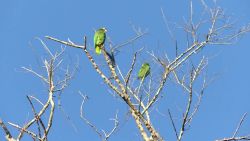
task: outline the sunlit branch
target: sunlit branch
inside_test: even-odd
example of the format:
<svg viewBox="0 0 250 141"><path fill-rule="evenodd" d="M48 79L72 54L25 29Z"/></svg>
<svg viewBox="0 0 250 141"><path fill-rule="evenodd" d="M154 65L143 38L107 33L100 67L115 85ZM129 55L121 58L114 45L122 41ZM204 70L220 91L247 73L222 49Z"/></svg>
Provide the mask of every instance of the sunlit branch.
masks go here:
<svg viewBox="0 0 250 141"><path fill-rule="evenodd" d="M24 132L28 134L34 138L41 140L41 138L39 138L37 134L33 133L33 132L23 128L16 124L9 122L7 123L14 127L18 129L19 130L21 131L19 132ZM17 140L19 140L18 138Z"/></svg>
<svg viewBox="0 0 250 141"><path fill-rule="evenodd" d="M6 126L2 120L1 118L0 120L0 125L2 128L5 134L5 137L7 141L16 141L12 136L9 130Z"/></svg>

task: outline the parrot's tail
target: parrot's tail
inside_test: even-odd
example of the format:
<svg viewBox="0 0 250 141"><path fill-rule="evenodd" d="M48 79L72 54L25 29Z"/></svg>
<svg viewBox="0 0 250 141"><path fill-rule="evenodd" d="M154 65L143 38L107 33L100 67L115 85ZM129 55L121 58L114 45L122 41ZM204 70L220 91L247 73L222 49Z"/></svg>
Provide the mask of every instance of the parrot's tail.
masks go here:
<svg viewBox="0 0 250 141"><path fill-rule="evenodd" d="M101 53L101 48L97 46L96 45L95 50L96 54L100 55Z"/></svg>

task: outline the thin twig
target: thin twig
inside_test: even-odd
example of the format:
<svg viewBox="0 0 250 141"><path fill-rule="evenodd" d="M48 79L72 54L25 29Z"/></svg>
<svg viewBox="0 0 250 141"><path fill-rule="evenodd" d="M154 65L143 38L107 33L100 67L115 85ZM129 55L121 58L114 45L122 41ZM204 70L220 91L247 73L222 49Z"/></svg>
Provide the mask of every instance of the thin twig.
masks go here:
<svg viewBox="0 0 250 141"><path fill-rule="evenodd" d="M82 100L80 108L80 116L83 121L95 131L100 138L101 139L103 139L103 135L99 131L96 126L91 123L87 118L85 118L83 111L83 106L85 103L87 99L87 96L85 96L80 92L79 91L80 96L81 94Z"/></svg>
<svg viewBox="0 0 250 141"><path fill-rule="evenodd" d="M129 44L132 43L146 34L148 33L146 32L144 32L137 35L137 36L132 38L125 42L115 46L112 48L112 53L114 50L118 50L117 49Z"/></svg>
<svg viewBox="0 0 250 141"><path fill-rule="evenodd" d="M114 121L114 126L110 132L108 133L107 133L103 130L102 130L105 136L105 141L106 141L110 138L113 133L114 135L114 133L117 129L119 125L118 116L118 112L117 110L115 117L116 118L110 119Z"/></svg>
<svg viewBox="0 0 250 141"><path fill-rule="evenodd" d="M232 137L233 138L236 136L241 126L244 121L244 120L247 115L247 113L244 113L244 114L241 119Z"/></svg>
<svg viewBox="0 0 250 141"><path fill-rule="evenodd" d="M173 119L171 114L170 109L168 109L168 113L173 127L176 137L178 140L178 135L176 127Z"/></svg>
<svg viewBox="0 0 250 141"><path fill-rule="evenodd" d="M39 74L31 69L24 67L20 67L23 69L27 71L32 73L37 76L41 79L47 83L49 83L47 79L43 76Z"/></svg>

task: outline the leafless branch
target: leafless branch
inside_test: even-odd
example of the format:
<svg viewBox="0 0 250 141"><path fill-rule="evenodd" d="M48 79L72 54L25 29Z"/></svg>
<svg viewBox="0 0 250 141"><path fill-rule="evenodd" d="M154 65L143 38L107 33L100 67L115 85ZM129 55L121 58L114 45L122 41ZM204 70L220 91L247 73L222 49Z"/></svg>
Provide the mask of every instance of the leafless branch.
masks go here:
<svg viewBox="0 0 250 141"><path fill-rule="evenodd" d="M178 135L176 127L173 119L171 113L169 109L168 108L168 113L173 127L176 137L178 140Z"/></svg>
<svg viewBox="0 0 250 141"><path fill-rule="evenodd" d="M192 120L194 116L197 112L200 106L202 98L204 94L205 88L207 87L206 80L204 79L202 88L201 89L198 99L197 103L196 104L193 109L193 111L190 115L187 120L187 123L191 123Z"/></svg>
<svg viewBox="0 0 250 141"><path fill-rule="evenodd" d="M23 69L31 73L32 73L37 76L41 79L47 83L49 83L47 79L43 76L39 74L31 69L24 67L20 67Z"/></svg>
<svg viewBox="0 0 250 141"><path fill-rule="evenodd" d="M216 140L217 141L235 141L246 140L250 140L250 135L242 136L240 136L236 137L237 133L238 134L240 127L241 129L242 124L244 121L247 115L247 113L244 113L244 114L240 120L240 122L239 122L235 131L233 134L233 136L229 138L227 138Z"/></svg>
<svg viewBox="0 0 250 141"><path fill-rule="evenodd" d="M186 109L183 116L181 127L178 137L179 141L182 139L186 126L192 121L193 117L198 110L206 86L203 83L203 88L199 94L198 101L193 109L191 109L193 97L193 94L198 94L193 88L193 83L201 73L207 64L207 58L203 57L196 68L194 66L191 72L190 79L186 81L187 77L184 74L181 79L178 73L178 69L185 65L185 62L189 61L191 57L200 52L205 47L209 45L230 43L239 36L250 31L250 26L243 27L237 32L231 32L232 30L233 24L221 8L217 7L209 9L204 1L201 0L204 10L201 15L209 18L205 20L201 18L198 22L195 22L194 7L193 2L190 0L190 6L189 19L182 28L187 35L187 47L183 51L179 53L179 46L177 46L177 39L171 39L175 41L176 57L172 59L167 58L166 60L161 59L153 53L149 53L155 62L159 63L163 70L162 76L152 92L151 89L151 79L147 91L143 84L144 80L141 81L135 89L131 85L131 79L137 57L135 52L132 62L126 77L122 72L118 65L114 66L111 59L108 51L102 45L102 54L108 67L109 74L114 81L111 82L96 63L92 56L88 51L87 44L87 37L84 37L84 45L78 45L69 40L67 41L63 41L52 37L46 36L46 38L74 48L82 49L90 62L96 71L102 78L107 85L127 104L130 109L130 112L134 119L143 139L146 141L150 140L148 136L151 136L153 140L163 140L158 132L154 128L150 121L149 109L155 104L163 90L170 75L172 72L178 84L182 86L187 93L189 94ZM117 49L133 42L142 36L144 33L135 29L137 36L119 45L112 47L110 40L111 54ZM174 38L172 32L169 27L165 16L162 9L161 9L164 20L171 38ZM90 122L87 122L97 132L101 138L105 137ZM208 29L207 32L204 32L204 27ZM142 93L146 93L146 95L141 95ZM47 60L46 64L49 64ZM143 112L140 112L141 108Z"/></svg>
<svg viewBox="0 0 250 141"><path fill-rule="evenodd" d="M28 96L30 100L30 98L31 98L35 100L40 104L43 106L44 106L44 103L43 103L37 98L34 96L30 95Z"/></svg>
<svg viewBox="0 0 250 141"><path fill-rule="evenodd" d="M136 64L137 54L139 52L135 52L134 55L132 63L130 68L125 78L125 84L126 88L127 88L130 78L132 72L134 68L135 62ZM139 49L139 51L140 51L140 50Z"/></svg>
<svg viewBox="0 0 250 141"><path fill-rule="evenodd" d="M55 107L54 98L53 100L55 89L58 91L62 91L63 89L57 89L57 87L55 84L56 83L54 79L55 75L56 68L60 67L63 61L60 58L64 51L63 47L62 50L58 53L57 51L54 55L42 40L38 38L38 39L42 44L45 50L49 55L49 59L44 59L43 62L47 76L44 76L31 69L25 67L21 67L25 70L35 75L39 78L44 81L48 84L48 98L46 103L45 104L42 102L37 98L33 96L27 96L27 98L31 106L32 111L34 114L34 118L33 118L26 123L23 127L20 127L19 125L9 122L8 123L13 126L17 128L20 132L18 136L17 135L17 140L21 140L21 137L22 139L24 133L26 133L30 135L34 140L37 139L43 141L47 140L47 137L52 125L53 121ZM48 112L50 107L49 117L47 123L47 125L45 125L41 118L47 110ZM33 99L39 103L42 107L37 113L37 111L32 101L32 99ZM38 134L32 131L28 130L28 128L32 126L35 122L38 130ZM59 84L61 83L65 85L65 83L72 77L67 77L67 75L66 75L63 82L59 80ZM63 86L64 89L66 86ZM69 73L68 70L67 73ZM42 131L43 128L43 133Z"/></svg>
<svg viewBox="0 0 250 141"><path fill-rule="evenodd" d="M28 134L34 138L36 138L40 140L42 139L37 136L39 135L37 135L31 131L28 130L23 128L16 124L9 122L7 123L21 131L22 132L24 132ZM19 140L18 138L17 140Z"/></svg>
<svg viewBox="0 0 250 141"><path fill-rule="evenodd" d="M26 96L31 106L34 116L35 117L37 118L36 122L37 125L39 138L41 138L41 134L40 123L44 126L41 127L44 127L45 127L43 123L41 119L38 117L37 116L37 114L34 106L30 98L28 97L30 96ZM44 128L44 132L45 130L45 128Z"/></svg>
<svg viewBox="0 0 250 141"><path fill-rule="evenodd" d="M140 32L136 34L138 35L134 37L125 42L114 46L111 50L111 52L113 52L118 49L129 44L133 43L140 38L146 34L148 33L146 32Z"/></svg>
<svg viewBox="0 0 250 141"><path fill-rule="evenodd" d="M82 94L80 91L79 93L81 96L83 100L82 101L80 108L80 116L83 121L90 127L95 131L100 138L101 140L106 141L110 138L113 133L117 130L119 124L118 117L118 113L116 113L115 117L116 118L110 119L114 121L114 126L110 132L106 133L105 130L102 130L100 131L98 128L85 117L83 111L83 105L85 104L86 100L88 100L87 96ZM101 131L104 133L102 135Z"/></svg>
<svg viewBox="0 0 250 141"><path fill-rule="evenodd" d="M162 90L167 79L170 72L169 68L167 67L166 66L161 80L161 81L157 90L150 102L149 102L145 108L142 113L143 114L156 102L158 97L160 94L160 93Z"/></svg>
<svg viewBox="0 0 250 141"><path fill-rule="evenodd" d="M188 115L189 115L192 102L193 92L193 81L195 76L194 75L193 70L190 75L190 78L189 91L190 89L188 101L186 108L186 110L184 114L181 127L178 137L178 141L181 141L184 133L186 124L188 119Z"/></svg>
<svg viewBox="0 0 250 141"><path fill-rule="evenodd" d="M113 133L114 135L114 133L117 129L119 125L118 117L118 113L117 111L115 117L116 118L110 119L114 121L114 126L110 132L108 133L107 133L103 130L102 130L105 136L105 139L103 140L107 141L110 137Z"/></svg>
<svg viewBox="0 0 250 141"><path fill-rule="evenodd" d="M82 102L80 108L80 116L83 121L95 131L100 138L101 139L103 139L103 137L102 133L98 130L96 126L91 123L87 118L85 118L83 111L83 106L88 98L86 97L88 96L83 95L80 91L79 94L80 94L82 98Z"/></svg>
<svg viewBox="0 0 250 141"><path fill-rule="evenodd" d="M151 124L146 120L144 118L141 113L137 110L131 101L128 94L127 95L126 89L124 85L117 75L114 67L113 66L111 61L105 49L106 48L102 48L102 52L105 59L107 63L112 76L119 87L119 88L113 85L105 75L104 75L95 62L93 58L89 53L86 46L87 39L84 36L84 46L74 44L71 42L62 41L58 39L52 37L46 36L46 38L72 47L79 48L83 49L86 55L96 71L97 71L99 75L103 78L105 83L119 95L130 108L131 113L134 118L142 136L145 139L143 140L148 140L147 134L144 130L141 122L143 122L148 131L151 133L153 138L156 139L161 139L160 135L159 135ZM120 92L119 90L120 88Z"/></svg>
<svg viewBox="0 0 250 141"><path fill-rule="evenodd" d="M236 136L245 118L247 114L248 113L244 113L244 114L241 119L233 135L233 138Z"/></svg>
<svg viewBox="0 0 250 141"><path fill-rule="evenodd" d="M250 140L250 135L245 136L237 137L226 138L218 140L214 140L217 141L235 141L246 140Z"/></svg>
<svg viewBox="0 0 250 141"><path fill-rule="evenodd" d="M1 118L0 121L0 125L2 128L6 136L5 136L7 141L16 141L12 136L10 132L2 120Z"/></svg>

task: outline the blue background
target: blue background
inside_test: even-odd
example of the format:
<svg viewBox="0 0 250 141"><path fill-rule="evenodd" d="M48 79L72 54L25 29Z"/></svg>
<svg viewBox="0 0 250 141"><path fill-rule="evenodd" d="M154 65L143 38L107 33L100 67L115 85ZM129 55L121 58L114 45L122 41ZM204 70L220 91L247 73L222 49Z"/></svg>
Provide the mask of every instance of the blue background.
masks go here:
<svg viewBox="0 0 250 141"><path fill-rule="evenodd" d="M131 46L131 50L122 49L118 57L117 62L125 73L131 59L131 51L135 51L143 46L160 54L161 50L166 51L174 45L169 42L169 36L161 14L162 7L169 21L183 23L183 17L188 17L188 10L189 2L180 0L157 0L153 1L133 0L122 1L110 0L103 1L77 0L7 0L1 0L0 9L0 79L0 116L5 122L9 121L23 126L33 115L25 95L33 95L39 98L44 102L47 94L46 86L37 78L21 69L22 66L32 67L36 71L43 72L41 59L45 58L46 54L36 37L42 38L53 52L61 49L59 44L46 40L43 36L50 35L65 40L69 38L75 42L81 44L84 35L90 38L88 43L92 46L92 37L95 29L105 26L108 30L108 35L115 44L119 44L135 35L132 25L148 31L149 34ZM211 83L206 91L200 108L191 125L185 133L184 140L199 140L208 141L231 136L244 112L250 112L250 91L249 82L250 78L249 53L249 45L250 33L239 39L236 44L223 46L213 46L202 51L201 54L209 56L208 74L211 78L214 74L219 74L215 81ZM83 108L87 117L100 129L109 130L113 127L113 122L109 120L119 108L120 127L110 140L141 140L132 117L126 116L128 109L122 101L108 93L107 87L101 80L81 51L73 48L67 48L64 57L65 63L64 68L69 63L71 67L79 59L79 70L61 97L61 103L66 115L56 107L54 123L48 139L53 141L60 140L64 141L73 140L99 140L97 135L79 117L81 98L78 91L88 95L89 99ZM180 90L175 90L175 86L170 84L171 89L163 98L161 104L155 107L162 113L166 115L169 107L173 113L179 130L181 118L186 98ZM237 26L247 24L250 20L250 0L222 0L217 2L226 12L237 20ZM152 120L156 128L167 140L174 140L175 136L168 117L163 116L156 112L152 116ZM249 133L250 117L247 117L240 131L240 136ZM194 13L201 8L200 1L194 1ZM176 32L176 36L182 42L183 33ZM138 61L151 60L148 56L142 56ZM17 133L15 128L9 127L15 136ZM0 140L4 140L4 135L1 129ZM23 140L32 140L26 135ZM96 57L97 61L101 62L101 57ZM175 52L167 52L171 55ZM69 114L70 120L66 119ZM212 5L211 1L207 2Z"/></svg>

